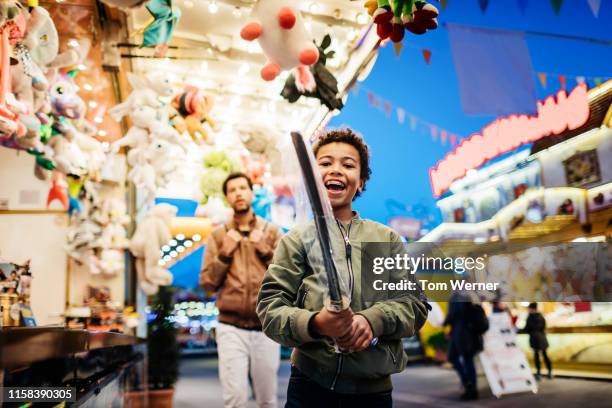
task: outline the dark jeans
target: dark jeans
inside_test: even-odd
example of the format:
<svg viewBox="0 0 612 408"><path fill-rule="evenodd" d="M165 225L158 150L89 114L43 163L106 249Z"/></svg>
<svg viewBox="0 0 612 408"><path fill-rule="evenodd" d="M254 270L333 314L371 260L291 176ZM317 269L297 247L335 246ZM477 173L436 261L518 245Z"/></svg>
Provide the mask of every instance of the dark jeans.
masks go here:
<svg viewBox="0 0 612 408"><path fill-rule="evenodd" d="M370 394L340 394L323 387L314 382L300 372L297 368L292 366L287 393L287 400L285 408L392 408L392 391Z"/></svg>
<svg viewBox="0 0 612 408"><path fill-rule="evenodd" d="M539 354L542 353L544 360L545 364L549 374L550 374L552 370L551 363L547 355L546 350L546 349L541 350L533 349L534 353L534 360L537 374L539 375L541 371L541 367L540 358Z"/></svg>
<svg viewBox="0 0 612 408"><path fill-rule="evenodd" d="M450 356L449 360L453 365L459 376L463 385L466 389L472 387L477 388L477 379L475 366L474 361L474 354L454 354L456 355Z"/></svg>

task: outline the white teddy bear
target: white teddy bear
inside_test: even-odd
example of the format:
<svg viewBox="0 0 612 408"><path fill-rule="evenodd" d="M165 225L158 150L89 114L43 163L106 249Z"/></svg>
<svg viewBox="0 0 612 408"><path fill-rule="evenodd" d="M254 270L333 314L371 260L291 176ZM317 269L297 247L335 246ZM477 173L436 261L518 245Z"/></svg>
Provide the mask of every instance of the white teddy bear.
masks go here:
<svg viewBox="0 0 612 408"><path fill-rule="evenodd" d="M176 216L177 208L165 203L157 205L150 210L139 224L129 245L129 249L136 259L136 268L140 286L146 295L152 295L156 294L159 286L166 286L172 283L173 276L169 271L159 265L161 247L169 242L172 237L170 230L172 218Z"/></svg>

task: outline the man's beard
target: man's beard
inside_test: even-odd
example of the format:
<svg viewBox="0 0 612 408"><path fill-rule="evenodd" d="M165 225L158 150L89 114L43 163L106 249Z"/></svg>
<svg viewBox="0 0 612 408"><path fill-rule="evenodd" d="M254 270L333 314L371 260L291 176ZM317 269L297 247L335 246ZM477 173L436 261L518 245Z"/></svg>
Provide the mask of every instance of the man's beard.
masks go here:
<svg viewBox="0 0 612 408"><path fill-rule="evenodd" d="M237 215L243 215L247 214L250 210L250 206L245 206L244 208L238 209L234 209L234 213Z"/></svg>

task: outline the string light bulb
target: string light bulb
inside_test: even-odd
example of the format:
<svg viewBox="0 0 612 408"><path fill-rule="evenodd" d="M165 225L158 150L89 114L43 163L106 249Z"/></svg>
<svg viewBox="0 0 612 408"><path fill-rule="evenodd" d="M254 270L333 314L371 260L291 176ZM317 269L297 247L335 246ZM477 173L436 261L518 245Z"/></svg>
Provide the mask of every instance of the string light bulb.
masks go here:
<svg viewBox="0 0 612 408"><path fill-rule="evenodd" d="M215 0L212 0L209 4L208 9L209 13L214 14L218 13L219 7Z"/></svg>

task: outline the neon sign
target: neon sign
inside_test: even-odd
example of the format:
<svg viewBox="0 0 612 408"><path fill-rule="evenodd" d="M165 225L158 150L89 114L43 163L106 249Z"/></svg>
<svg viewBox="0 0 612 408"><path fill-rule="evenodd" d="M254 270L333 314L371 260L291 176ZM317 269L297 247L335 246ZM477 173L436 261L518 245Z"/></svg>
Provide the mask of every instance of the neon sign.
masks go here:
<svg viewBox="0 0 612 408"><path fill-rule="evenodd" d="M510 151L520 146L553 134L560 134L567 129L572 130L578 128L586 123L590 114L588 99L587 87L585 83L577 85L569 95L563 90L559 91L555 97L550 96L542 102L537 101L537 116L514 115L494 121L483 129L481 134L474 134L460 143L453 151L449 153L429 171L432 188L435 197L438 197L449 188L452 182L464 176L468 170L477 168L487 161L499 155Z"/></svg>

